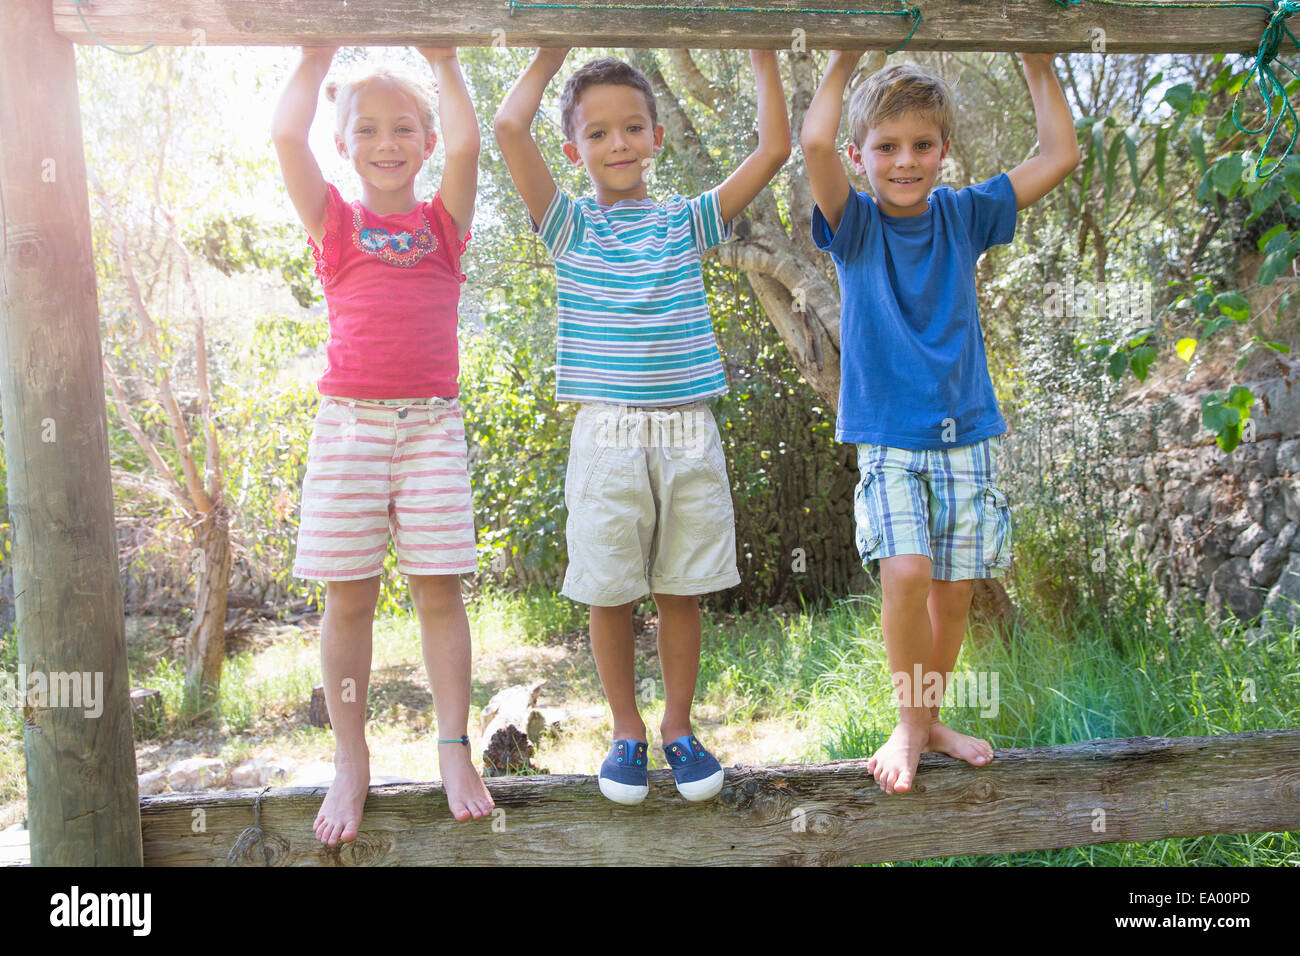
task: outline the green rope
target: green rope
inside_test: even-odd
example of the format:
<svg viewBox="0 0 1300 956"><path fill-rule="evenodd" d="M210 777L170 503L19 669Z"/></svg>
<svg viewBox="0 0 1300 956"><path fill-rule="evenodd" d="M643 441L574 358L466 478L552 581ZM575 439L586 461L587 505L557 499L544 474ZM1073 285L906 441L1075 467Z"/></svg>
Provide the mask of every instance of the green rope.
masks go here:
<svg viewBox="0 0 1300 956"><path fill-rule="evenodd" d="M1276 57L1284 36L1290 38L1294 48L1300 49L1300 42L1284 22L1294 13L1300 12L1300 3L1295 0L1273 0L1272 4L1249 2L1156 3L1127 0L1086 0L1092 3L1123 7L1198 8L1256 8L1266 10L1270 15L1252 64L1245 81L1233 99L1232 120L1239 131L1252 135L1268 130L1268 136L1256 162L1254 172L1256 178L1267 178L1287 159L1300 133L1300 121L1286 94L1285 85L1277 77L1273 67L1276 63L1300 80L1300 74ZM1244 127L1237 116L1241 92L1249 85L1252 74L1265 103L1266 117L1259 128ZM1289 119L1292 132L1291 138L1281 156L1265 169L1264 164L1268 148L1284 119ZM1083 0L1054 0L1061 7L1078 6ZM1282 106L1275 118L1273 100L1280 95Z"/></svg>
<svg viewBox="0 0 1300 956"><path fill-rule="evenodd" d="M1290 38L1294 48L1300 49L1300 43L1284 21L1294 13L1300 12L1300 3L1293 0L1276 0L1276 5L1259 45L1256 57L1245 82L1234 97L1232 117L1237 129L1251 135L1258 134L1268 127L1269 133L1255 165L1256 178L1267 178L1283 164L1295 144L1300 128L1295 110L1286 95L1285 86L1278 78L1273 69L1274 62L1279 64L1294 77L1300 78L1290 66L1276 58L1284 35ZM1242 125L1237 117L1238 103L1242 91L1249 84L1252 73L1265 103L1267 114L1260 127L1251 129ZM1281 156L1264 171L1265 154L1284 118L1289 119L1292 132L1290 140ZM1274 118L1273 99L1276 95L1281 97L1283 106Z"/></svg>
<svg viewBox="0 0 1300 956"><path fill-rule="evenodd" d="M145 46L137 50L122 50L112 47L105 43L94 33L82 12L83 5L88 5L89 0L72 0L84 27L97 44L115 53L122 55L134 55L145 52L153 47L154 43L150 42Z"/></svg>
<svg viewBox="0 0 1300 956"><path fill-rule="evenodd" d="M885 16L899 15L912 19L911 29L900 45L884 52L895 53L907 46L922 21L922 13L919 7L909 6L904 0L900 0L902 10L766 7L737 7L725 6L703 7L696 5L657 3L635 3L619 4L597 3L524 3L509 0L509 12L512 16L516 9L555 9L610 12L634 11L639 12L741 13L780 14L836 14L862 16L870 15Z"/></svg>

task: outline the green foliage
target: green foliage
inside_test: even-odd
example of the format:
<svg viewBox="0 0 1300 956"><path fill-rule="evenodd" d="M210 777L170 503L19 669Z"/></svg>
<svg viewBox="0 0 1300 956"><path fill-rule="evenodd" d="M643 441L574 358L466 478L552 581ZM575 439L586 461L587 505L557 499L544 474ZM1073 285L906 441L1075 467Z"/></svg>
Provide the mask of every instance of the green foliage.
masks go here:
<svg viewBox="0 0 1300 956"><path fill-rule="evenodd" d="M189 241L191 251L226 276L253 270L263 270L279 275L299 305L306 308L322 298L314 272L314 262L309 249L302 243L302 230L283 223L268 225L250 215L240 216L221 216L207 219Z"/></svg>
<svg viewBox="0 0 1300 956"><path fill-rule="evenodd" d="M1204 268L1192 275L1170 273L1167 297L1150 323L1140 328L1113 328L1108 335L1081 338L1080 346L1117 382L1130 372L1141 382L1164 348L1172 345L1180 358L1190 362L1199 344L1224 333L1246 331L1247 339L1237 351L1237 371L1243 369L1252 351L1260 346L1284 353L1289 347L1250 330L1260 319L1255 293L1282 279L1294 279L1293 263L1300 251L1300 159L1292 155L1268 164L1273 174L1261 178L1254 149L1264 149L1264 139L1240 132L1232 118L1232 98L1244 87L1248 74L1223 64L1207 90L1190 81L1166 86L1158 104L1172 111L1166 119L1143 117L1126 125L1113 113L1083 117L1075 123L1084 155L1078 206L1086 210L1093 202L1102 223L1111 223L1120 156L1126 156L1133 192L1125 210L1143 202L1143 168L1154 171L1160 203L1175 201L1168 180L1185 175L1180 166L1189 162L1196 178L1194 215L1209 213L1212 224L1225 224L1234 231L1258 230L1257 246L1263 255L1252 286L1236 289L1231 268ZM1237 445L1230 429L1237 427L1219 402L1203 421L1225 450ZM1166 336L1165 326L1189 318L1198 327L1194 335ZM1289 289L1274 297L1279 320L1292 305ZM1166 78L1163 70L1145 83L1143 97ZM1104 178L1100 199L1090 199L1096 174Z"/></svg>
<svg viewBox="0 0 1300 956"><path fill-rule="evenodd" d="M1224 452L1230 452L1239 444L1245 424L1250 417L1250 409L1255 399L1249 389L1243 386L1233 386L1226 395L1216 391L1208 393L1202 400L1202 419L1206 429L1215 434L1217 442Z"/></svg>

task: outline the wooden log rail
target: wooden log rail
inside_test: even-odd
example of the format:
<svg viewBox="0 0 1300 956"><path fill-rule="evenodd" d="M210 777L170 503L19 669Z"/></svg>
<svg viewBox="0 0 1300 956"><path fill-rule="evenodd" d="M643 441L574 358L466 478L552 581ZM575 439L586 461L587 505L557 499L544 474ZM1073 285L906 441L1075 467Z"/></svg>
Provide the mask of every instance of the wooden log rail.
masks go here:
<svg viewBox="0 0 1300 956"><path fill-rule="evenodd" d="M1109 739L1052 747L1000 750L991 765L980 769L940 755L923 756L916 789L910 794L884 795L859 760L823 764L728 768L726 786L714 802L690 805L676 794L668 771L651 771L651 794L640 807L619 807L600 796L594 776L501 777L487 782L498 808L492 817L460 824L450 817L441 785L372 786L359 839L337 848L322 848L310 829L325 790L304 788L165 795L140 800L145 865L844 865L959 855L1001 853L1223 833L1273 832L1300 829L1300 729L1206 737Z"/></svg>
<svg viewBox="0 0 1300 956"><path fill-rule="evenodd" d="M176 45L463 45L688 48L790 48L799 41L809 48L837 48L852 42L874 50L897 48L913 27L906 16L834 12L849 10L902 10L895 0L588 0L558 0L550 4L486 0L166 0L51 0L55 31L75 42L133 46L149 43ZM1126 7L1084 2L1066 8L1051 0L909 0L923 16L908 50L1093 52L1254 53L1269 17L1268 0L1260 7L1176 6L1180 0L1154 0L1156 7ZM616 9L637 6L687 9Z"/></svg>

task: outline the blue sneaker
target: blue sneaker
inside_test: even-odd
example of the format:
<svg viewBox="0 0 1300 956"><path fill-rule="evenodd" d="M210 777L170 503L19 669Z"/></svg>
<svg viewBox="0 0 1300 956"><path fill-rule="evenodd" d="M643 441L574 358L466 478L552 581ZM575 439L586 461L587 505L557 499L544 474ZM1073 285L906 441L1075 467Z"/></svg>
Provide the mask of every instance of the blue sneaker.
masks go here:
<svg viewBox="0 0 1300 956"><path fill-rule="evenodd" d="M615 740L607 757L602 764L599 773L599 787L604 796L619 804L632 805L641 803L648 793L648 764L646 743L632 740Z"/></svg>
<svg viewBox="0 0 1300 956"><path fill-rule="evenodd" d="M724 772L718 761L702 746L694 734L681 737L662 748L672 770L678 792L688 801L701 801L711 799L720 792L724 781Z"/></svg>

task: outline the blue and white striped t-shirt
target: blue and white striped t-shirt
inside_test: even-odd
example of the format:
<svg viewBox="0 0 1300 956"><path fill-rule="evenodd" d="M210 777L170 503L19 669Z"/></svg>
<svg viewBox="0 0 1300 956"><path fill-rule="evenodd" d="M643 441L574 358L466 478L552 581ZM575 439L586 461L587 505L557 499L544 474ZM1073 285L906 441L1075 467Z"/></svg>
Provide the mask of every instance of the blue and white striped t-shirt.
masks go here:
<svg viewBox="0 0 1300 956"><path fill-rule="evenodd" d="M716 188L690 200L676 195L663 204L650 200L624 200L605 208L586 196L575 201L558 189L536 230L555 261L558 299L557 400L655 406L680 404L725 393L727 386L708 308L700 257L710 248L732 238L731 223L722 223Z"/></svg>

